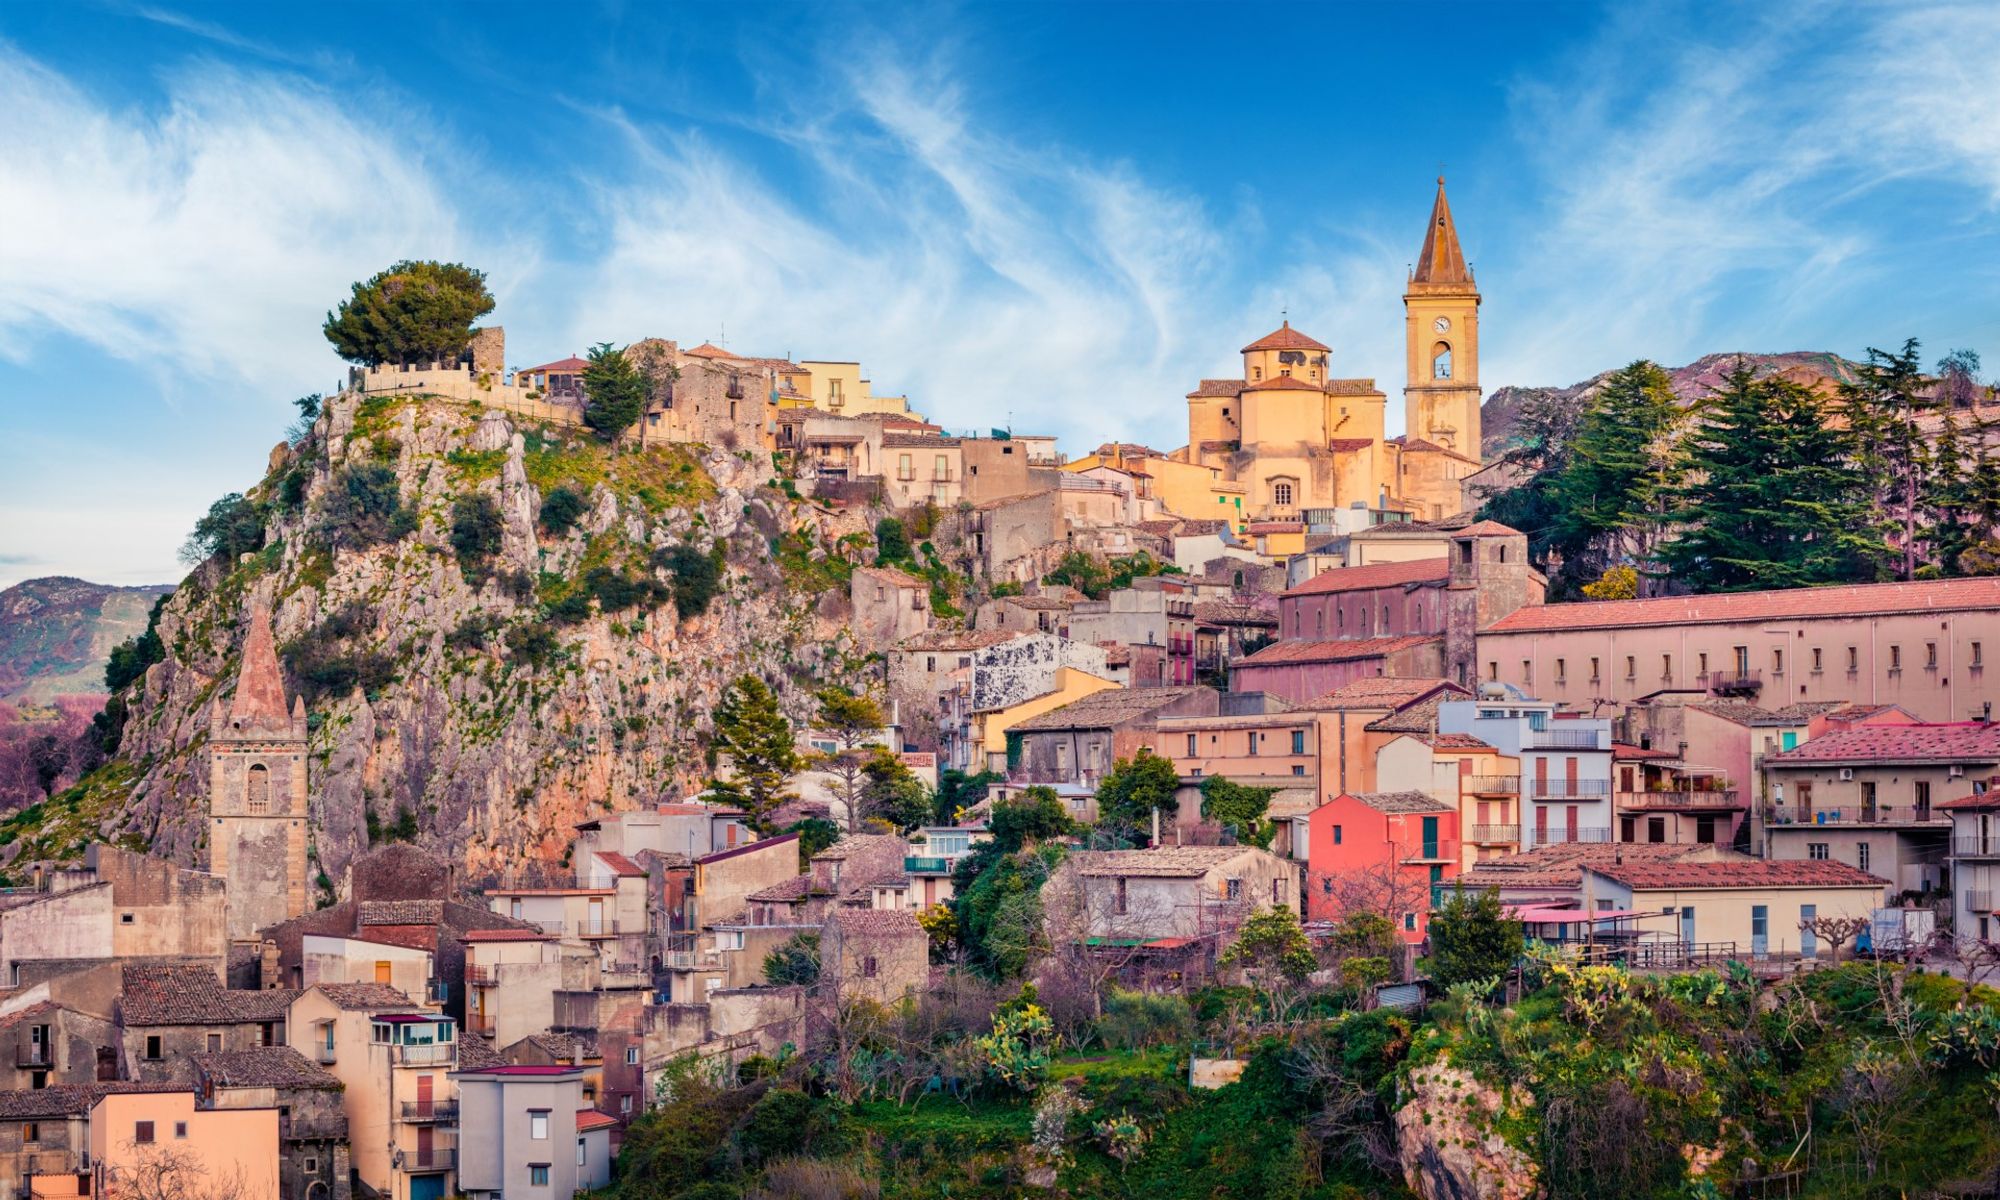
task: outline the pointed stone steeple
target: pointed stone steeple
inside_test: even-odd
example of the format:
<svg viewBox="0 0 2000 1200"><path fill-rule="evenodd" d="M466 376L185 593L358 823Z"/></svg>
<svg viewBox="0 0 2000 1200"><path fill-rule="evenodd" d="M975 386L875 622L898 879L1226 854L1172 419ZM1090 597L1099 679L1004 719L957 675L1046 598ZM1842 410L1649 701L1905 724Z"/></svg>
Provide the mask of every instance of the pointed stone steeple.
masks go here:
<svg viewBox="0 0 2000 1200"><path fill-rule="evenodd" d="M290 730L294 720L286 705L283 681L275 649L268 605L261 601L253 601L236 687L229 710L229 728L236 729Z"/></svg>
<svg viewBox="0 0 2000 1200"><path fill-rule="evenodd" d="M1452 219L1446 196L1444 176L1440 176L1433 210L1419 258L1410 279L1413 283L1470 285L1472 281Z"/></svg>

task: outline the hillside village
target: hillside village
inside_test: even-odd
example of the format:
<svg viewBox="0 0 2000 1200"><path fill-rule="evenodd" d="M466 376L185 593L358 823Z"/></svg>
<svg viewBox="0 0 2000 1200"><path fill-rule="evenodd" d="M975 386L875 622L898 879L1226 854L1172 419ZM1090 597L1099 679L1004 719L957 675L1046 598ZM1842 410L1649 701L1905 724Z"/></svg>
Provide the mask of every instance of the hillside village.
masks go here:
<svg viewBox="0 0 2000 1200"><path fill-rule="evenodd" d="M1171 1074L1200 1090L1259 1075L1256 1039L1310 1011L1402 1023L1398 1055L1441 1054L1408 1023L1428 1007L1490 1031L1479 994L1703 987L1787 996L1859 958L1976 984L2000 970L2000 690L1985 673L2000 644L2000 576L1969 576L1552 602L1533 536L1483 512L1498 472L1481 429L1479 294L1440 181L1406 290L1405 434L1386 434L1387 391L1288 320L1243 345L1241 377L1189 380L1186 445L1067 448L1029 431L952 434L848 362L773 358L649 338L622 349L642 402L583 476L549 456L595 437L586 357L512 368L498 326L438 361L361 363L274 457L251 501L274 506L254 545L223 546L154 617L163 648L120 692L117 755L76 797L112 795L69 843L47 833L58 802L13 818L0 919L0 1071L0 1196L145 1195L132 1180L179 1169L226 1196L316 1199L718 1194L666 1176L649 1114L740 1079L765 1089L792 1068L841 1101L932 1102L1050 1070L1049 1046L1086 1044L1134 996L1171 999ZM1433 1085L1417 1070L1383 1106L1376 1181L1428 1197L1532 1195L1558 1178L1502 1137L1397 1117ZM1727 1189L1793 1148L1726 1119L1684 1157ZM956 1060L893 1047L887 1023L985 992ZM959 1194L1052 1193L1079 1151L1047 1151ZM556 783L491 747L542 736L570 754ZM438 751L446 704L493 705L489 728ZM1457 948L1484 922L1500 946L1468 972ZM1098 1134L1121 1174L1148 1137ZM367 469L387 480L388 508L353 507ZM312 513L336 536L325 550L303 541ZM1960 1167L1991 1174L1991 1136Z"/></svg>

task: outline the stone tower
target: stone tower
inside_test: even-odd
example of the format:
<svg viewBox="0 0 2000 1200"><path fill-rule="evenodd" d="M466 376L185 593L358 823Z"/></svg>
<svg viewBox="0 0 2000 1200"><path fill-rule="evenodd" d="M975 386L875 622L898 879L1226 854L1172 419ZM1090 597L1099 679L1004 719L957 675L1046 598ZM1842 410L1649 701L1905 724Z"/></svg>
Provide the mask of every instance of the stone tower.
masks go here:
<svg viewBox="0 0 2000 1200"><path fill-rule="evenodd" d="M1416 266L1409 276L1406 293L1406 437L1426 440L1476 460L1481 457L1481 394L1478 379L1478 312L1481 297L1465 259L1446 199L1444 180L1440 175L1431 218Z"/></svg>
<svg viewBox="0 0 2000 1200"><path fill-rule="evenodd" d="M288 710L266 604L253 601L235 691L226 708L219 699L212 707L209 734L209 871L227 881L228 935L232 942L256 942L260 930L306 912L307 726L302 697Z"/></svg>

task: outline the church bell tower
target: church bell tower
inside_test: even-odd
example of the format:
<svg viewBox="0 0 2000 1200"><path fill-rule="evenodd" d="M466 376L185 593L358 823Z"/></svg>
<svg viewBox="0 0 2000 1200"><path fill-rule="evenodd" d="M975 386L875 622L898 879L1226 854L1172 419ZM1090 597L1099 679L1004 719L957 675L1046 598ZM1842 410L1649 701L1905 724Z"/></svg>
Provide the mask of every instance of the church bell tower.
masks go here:
<svg viewBox="0 0 2000 1200"><path fill-rule="evenodd" d="M1478 313L1481 297L1465 259L1446 198L1444 179L1440 175L1432 214L1416 266L1409 276L1404 300L1406 309L1406 437L1425 440L1476 460L1481 458L1481 393L1478 378Z"/></svg>
<svg viewBox="0 0 2000 1200"><path fill-rule="evenodd" d="M256 942L261 930L306 912L307 724L302 696L288 710L266 603L253 601L234 694L226 705L219 699L212 704L208 744L210 762L209 813L209 871L227 882L227 933L232 942Z"/></svg>

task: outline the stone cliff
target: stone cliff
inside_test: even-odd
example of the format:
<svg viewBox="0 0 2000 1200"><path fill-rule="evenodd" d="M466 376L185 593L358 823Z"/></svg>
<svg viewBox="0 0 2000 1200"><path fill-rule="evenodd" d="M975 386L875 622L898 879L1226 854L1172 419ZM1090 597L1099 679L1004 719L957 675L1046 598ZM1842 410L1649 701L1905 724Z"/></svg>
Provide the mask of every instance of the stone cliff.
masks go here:
<svg viewBox="0 0 2000 1200"><path fill-rule="evenodd" d="M47 816L193 863L203 856L204 744L211 705L227 702L251 598L268 599L290 689L309 698L311 852L320 889L372 838L396 833L459 857L471 882L559 874L574 825L592 816L700 788L710 710L731 678L753 670L776 683L796 719L818 679L850 676L860 653L848 631L838 540L863 528L866 515L832 513L800 501L776 481L769 454L675 445L613 451L583 430L541 428L504 414L428 397L334 398L304 441L274 450L267 476L247 494L266 521L262 550L197 567L161 611L157 629L167 651L131 693L117 760ZM689 551L722 569L714 596L697 616L677 610L673 581ZM583 500L573 524L539 521L544 501L558 487ZM32 853L61 853L57 839L11 830Z"/></svg>

